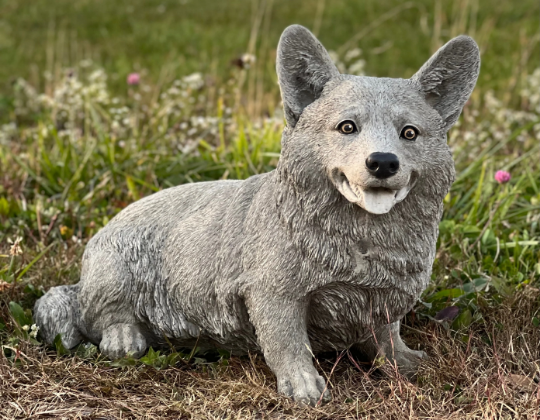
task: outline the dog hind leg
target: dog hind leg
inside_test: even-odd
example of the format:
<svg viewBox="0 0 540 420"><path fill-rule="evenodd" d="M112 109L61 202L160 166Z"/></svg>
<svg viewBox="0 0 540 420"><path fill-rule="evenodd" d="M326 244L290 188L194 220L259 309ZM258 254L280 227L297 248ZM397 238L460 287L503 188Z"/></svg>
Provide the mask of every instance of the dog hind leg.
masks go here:
<svg viewBox="0 0 540 420"><path fill-rule="evenodd" d="M113 360L129 355L136 358L143 356L148 346L146 338L138 325L118 323L110 326L103 331L102 339L99 346L102 353Z"/></svg>
<svg viewBox="0 0 540 420"><path fill-rule="evenodd" d="M144 282L137 282L123 255L113 250L105 249L91 250L87 254L81 277L79 297L83 321L93 342L99 346L101 353L113 360L129 355L137 358L143 356L148 346L152 344L154 337L144 324L144 317L137 313L136 304L137 298L145 293L142 289ZM141 270L139 276L149 275L146 271Z"/></svg>

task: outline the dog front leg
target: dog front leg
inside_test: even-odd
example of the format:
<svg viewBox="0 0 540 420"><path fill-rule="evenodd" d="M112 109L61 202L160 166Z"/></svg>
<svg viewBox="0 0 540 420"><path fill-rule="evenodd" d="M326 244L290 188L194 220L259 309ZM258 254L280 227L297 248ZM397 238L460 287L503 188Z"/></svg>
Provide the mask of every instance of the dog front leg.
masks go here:
<svg viewBox="0 0 540 420"><path fill-rule="evenodd" d="M306 326L306 304L302 302L297 302L281 300L274 297L260 296L247 301L250 319L255 327L258 341L268 365L277 377L278 392L282 393L301 403L315 405L322 398L323 403L329 401L331 397L324 380L319 374L313 365L311 349Z"/></svg>

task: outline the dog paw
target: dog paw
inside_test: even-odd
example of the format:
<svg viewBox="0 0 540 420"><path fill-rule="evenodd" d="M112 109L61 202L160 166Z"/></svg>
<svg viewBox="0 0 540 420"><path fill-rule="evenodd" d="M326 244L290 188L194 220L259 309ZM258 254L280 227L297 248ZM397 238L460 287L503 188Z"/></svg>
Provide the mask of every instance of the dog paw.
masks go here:
<svg viewBox="0 0 540 420"><path fill-rule="evenodd" d="M421 351L417 351L407 348L408 349L396 352L390 360L393 364L393 359L397 363L398 371L404 376L409 379L413 379L417 372L419 366L422 361L428 358L428 356L425 352Z"/></svg>
<svg viewBox="0 0 540 420"><path fill-rule="evenodd" d="M147 340L136 325L122 324L116 324L107 328L103 333L102 339L99 346L101 352L112 360L124 357L128 354L136 358L143 356L147 348Z"/></svg>
<svg viewBox="0 0 540 420"><path fill-rule="evenodd" d="M315 406L318 402L325 403L331 401L331 395L326 386L325 380L318 374L314 368L310 371L300 370L291 368L289 372L278 377L278 392L293 398L295 402L308 405Z"/></svg>

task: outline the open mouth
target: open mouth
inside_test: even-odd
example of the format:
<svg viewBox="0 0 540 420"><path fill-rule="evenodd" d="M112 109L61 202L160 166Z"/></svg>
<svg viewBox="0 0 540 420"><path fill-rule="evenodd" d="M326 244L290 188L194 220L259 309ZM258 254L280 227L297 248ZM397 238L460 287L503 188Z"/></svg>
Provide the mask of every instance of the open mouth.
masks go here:
<svg viewBox="0 0 540 420"><path fill-rule="evenodd" d="M364 188L352 186L346 176L342 171L335 172L335 182L341 194L349 201L358 205L367 211L374 214L383 214L389 212L394 205L404 200L416 182L417 178L416 172L411 173L408 184L399 189L394 189L383 187L372 187Z"/></svg>

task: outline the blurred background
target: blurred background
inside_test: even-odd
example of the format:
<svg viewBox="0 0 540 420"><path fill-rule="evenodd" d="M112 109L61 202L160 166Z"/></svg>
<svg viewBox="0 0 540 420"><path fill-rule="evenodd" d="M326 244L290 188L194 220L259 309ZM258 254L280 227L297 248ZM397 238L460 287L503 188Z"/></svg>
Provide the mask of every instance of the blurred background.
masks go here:
<svg viewBox="0 0 540 420"><path fill-rule="evenodd" d="M540 3L536 0L511 1L473 0L418 0L406 2L394 0L164 0L117 0L2 0L0 8L0 89L4 111L9 101L10 84L17 78L23 77L36 89L47 89L49 83L60 78L64 69L89 62L104 69L108 76L108 85L119 94L125 89L126 74L139 72L147 84L166 85L179 77L196 72L203 73L213 84L228 80L236 69L233 63L245 53L255 57L244 91L251 111L273 110L276 101L275 50L281 32L288 24L299 23L309 28L321 39L322 43L347 65L362 60L365 66L357 64L351 70L374 76L409 78L436 49L453 36L466 33L475 38L482 50L483 63L479 87L505 91L507 101L519 86L523 77L540 64L539 32L540 20Z"/></svg>

